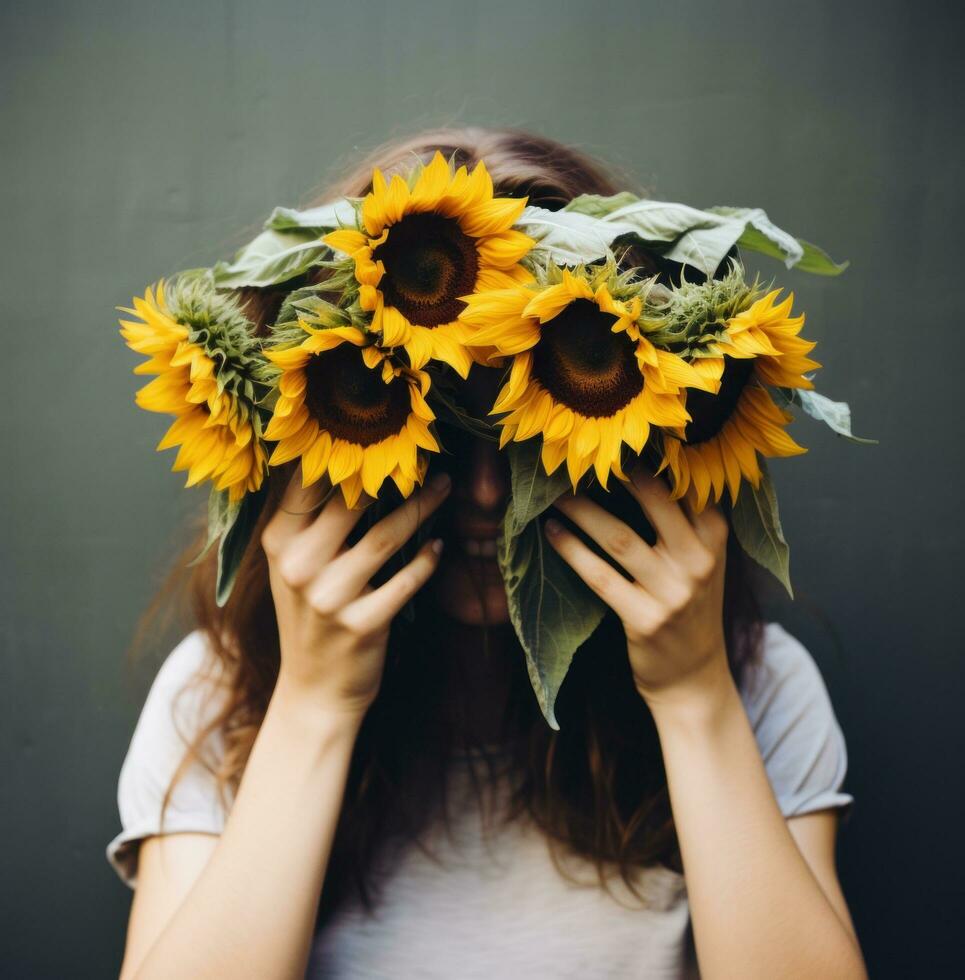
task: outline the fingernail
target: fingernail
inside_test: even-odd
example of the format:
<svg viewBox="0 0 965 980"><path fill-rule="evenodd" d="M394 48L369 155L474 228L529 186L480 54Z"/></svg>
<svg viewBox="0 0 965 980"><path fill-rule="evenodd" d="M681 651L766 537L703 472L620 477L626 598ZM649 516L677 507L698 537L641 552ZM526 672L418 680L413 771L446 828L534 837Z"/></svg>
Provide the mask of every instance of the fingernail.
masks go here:
<svg viewBox="0 0 965 980"><path fill-rule="evenodd" d="M449 488L451 481L449 474L445 472L438 472L432 476L429 482L429 488L434 491L441 492Z"/></svg>
<svg viewBox="0 0 965 980"><path fill-rule="evenodd" d="M555 518L550 518L544 523L545 531L550 535L555 535L560 533L563 529L561 524Z"/></svg>
<svg viewBox="0 0 965 980"><path fill-rule="evenodd" d="M438 556L443 551L444 543L443 539L438 538L433 540L430 547L433 552Z"/></svg>

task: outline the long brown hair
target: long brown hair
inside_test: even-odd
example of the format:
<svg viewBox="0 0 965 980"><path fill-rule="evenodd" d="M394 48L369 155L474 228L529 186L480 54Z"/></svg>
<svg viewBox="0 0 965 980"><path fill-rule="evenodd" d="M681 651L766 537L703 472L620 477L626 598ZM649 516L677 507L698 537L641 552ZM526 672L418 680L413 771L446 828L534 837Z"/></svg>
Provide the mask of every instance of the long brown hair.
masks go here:
<svg viewBox="0 0 965 980"><path fill-rule="evenodd" d="M474 751L491 783L502 764L513 788L506 819L528 818L549 837L555 859L567 850L592 861L604 886L615 868L632 889L637 868L659 865L682 871L657 733L651 714L633 687L621 625L610 615L577 654L557 702L561 731L551 730L538 711L520 651L511 657L499 646L510 694L503 721L507 753L494 756L489 745L472 745L444 706L460 694L458 670L447 666L446 637L418 627L426 621L428 598L418 597L414 623L400 618L392 630L381 691L366 717L357 740L320 907L320 923L350 889L368 906L374 901L370 870L384 843L417 840L433 816L449 817L445 806L449 751L455 743ZM215 729L224 734L224 754L211 766L223 796L236 789L271 697L279 666L278 636L265 556L259 544L260 529L276 508L293 464L270 472L267 504L242 562L231 598L222 609L214 603L215 556L178 575L177 585L190 597L195 625L204 630L227 685L227 696L204 730L198 732L164 796L163 811L178 779ZM529 203L556 210L580 193L610 194L635 187L624 173L617 178L585 154L546 138L517 130L472 128L434 130L380 147L339 182L318 195L317 201L367 194L374 165L388 175L429 159L436 150L470 167L484 159L499 195L528 196ZM743 552L731 542L727 559L724 618L729 661L736 680L759 652L762 622ZM301 282L270 290L245 290L242 299L262 332L272 323L285 293ZM659 259L637 250L631 260L650 274L660 269Z"/></svg>

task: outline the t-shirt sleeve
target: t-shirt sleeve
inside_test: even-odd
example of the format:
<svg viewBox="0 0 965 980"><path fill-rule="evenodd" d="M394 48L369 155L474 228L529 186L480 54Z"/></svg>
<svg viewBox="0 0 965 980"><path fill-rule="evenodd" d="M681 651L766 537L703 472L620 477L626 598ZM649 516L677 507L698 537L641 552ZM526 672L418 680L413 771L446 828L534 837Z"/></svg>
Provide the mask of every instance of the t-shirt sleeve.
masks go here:
<svg viewBox="0 0 965 980"><path fill-rule="evenodd" d="M222 706L226 689L219 684L220 670L202 630L189 633L165 658L151 686L137 722L118 777L117 798L122 830L107 844L106 855L109 863L128 887L136 888L139 844L144 837L161 833L194 832L221 833L227 817L218 793L215 775L208 767L223 753L223 736L218 729L207 738L202 748L203 761L194 758L175 784L161 823L161 803L172 777L193 738Z"/></svg>
<svg viewBox="0 0 965 980"><path fill-rule="evenodd" d="M842 819L850 816L854 800L843 788L847 767L847 750L844 736L835 714L826 685L818 667L808 650L778 623L766 623L761 661L749 667L742 683L741 696L759 746L769 779L782 812L786 818L828 808L840 808Z"/></svg>

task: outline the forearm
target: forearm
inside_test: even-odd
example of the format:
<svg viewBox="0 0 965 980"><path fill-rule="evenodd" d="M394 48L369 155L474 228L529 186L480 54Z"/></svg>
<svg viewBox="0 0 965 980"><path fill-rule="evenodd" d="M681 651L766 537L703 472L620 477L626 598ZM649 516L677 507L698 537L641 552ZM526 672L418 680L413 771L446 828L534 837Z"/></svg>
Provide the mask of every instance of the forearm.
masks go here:
<svg viewBox="0 0 965 980"><path fill-rule="evenodd" d="M175 977L210 978L234 977L287 978L304 976L318 904L339 813L358 724L353 718L321 713L280 683L270 702L222 834L207 866L135 973L138 980Z"/></svg>
<svg viewBox="0 0 965 980"><path fill-rule="evenodd" d="M721 672L711 687L714 693L698 702L653 706L667 773L671 803L681 850L701 974L711 980L722 977L761 978L862 978L866 976L859 948L827 899L791 835L774 796L750 724L730 674Z"/></svg>

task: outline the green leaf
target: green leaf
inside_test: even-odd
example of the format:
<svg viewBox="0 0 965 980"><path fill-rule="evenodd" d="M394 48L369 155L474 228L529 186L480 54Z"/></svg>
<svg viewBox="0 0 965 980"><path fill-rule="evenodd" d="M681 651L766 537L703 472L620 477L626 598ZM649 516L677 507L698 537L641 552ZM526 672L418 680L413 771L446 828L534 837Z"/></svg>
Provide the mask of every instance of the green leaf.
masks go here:
<svg viewBox="0 0 965 980"><path fill-rule="evenodd" d="M783 261L788 268L796 266L803 271L826 275L838 275L848 264L836 264L819 248L798 239L774 225L763 210L756 208L713 207L703 210L677 203L634 198L609 211L613 199L588 196L574 208L554 212L535 207L525 207L516 227L533 237L558 263L570 265L602 259L615 245L637 243L657 251L669 260L694 267L711 277L735 245L760 252Z"/></svg>
<svg viewBox="0 0 965 980"><path fill-rule="evenodd" d="M579 212L566 210L552 211L528 205L513 227L532 237L554 262L561 265L575 266L583 262L591 262L606 256L614 236L614 228L601 220Z"/></svg>
<svg viewBox="0 0 965 980"><path fill-rule="evenodd" d="M575 652L592 634L603 618L606 607L547 542L538 519L529 522L521 532L513 533L518 523L512 500L507 510L499 557L506 588L510 618L525 653L528 674L542 712L551 728L558 730L559 725L555 715L555 702Z"/></svg>
<svg viewBox="0 0 965 980"><path fill-rule="evenodd" d="M820 249L802 242L772 223L763 209L716 206L703 211L678 204L641 201L614 212L605 219L615 223L632 225L634 234L647 245L669 240L670 244L663 252L665 258L695 267L708 276L712 276L734 246L755 250L783 261L787 267L797 266L806 271L838 275L846 266L836 266Z"/></svg>
<svg viewBox="0 0 965 980"><path fill-rule="evenodd" d="M560 466L552 475L547 475L541 461L541 439L535 438L520 442L510 442L506 448L511 476L511 493L514 522L511 526L517 533L554 503L571 485L564 466Z"/></svg>
<svg viewBox="0 0 965 980"><path fill-rule="evenodd" d="M738 246L785 262L788 268L795 267L802 271L819 275L838 276L848 268L850 262L836 263L822 249L802 239L794 238L772 224L765 213L759 209L747 209L723 207L715 207L708 210L721 215L735 217L745 216L748 222L737 242Z"/></svg>
<svg viewBox="0 0 965 980"><path fill-rule="evenodd" d="M525 653L528 673L540 707L549 726L559 729L555 714L555 701L575 652L598 626L606 610L605 605L546 541L538 517L570 486L564 470L547 477L539 460L540 439L534 439L519 443L510 443L507 449L511 471L511 497L504 519L503 535L500 541L499 560L506 588L510 618Z"/></svg>
<svg viewBox="0 0 965 980"><path fill-rule="evenodd" d="M878 440L855 436L851 429L851 413L849 405L845 402L835 401L813 390L795 389L795 399L809 416L827 424L836 433L853 442L861 444L878 444Z"/></svg>
<svg viewBox="0 0 965 980"><path fill-rule="evenodd" d="M198 555L188 563L188 567L193 567L200 563L215 541L219 540L230 528L237 518L239 507L239 502L231 503L228 491L221 491L212 486L209 493L208 506L207 539Z"/></svg>
<svg viewBox="0 0 965 980"><path fill-rule="evenodd" d="M854 435L851 428L851 413L849 403L835 401L814 390L777 388L779 398L786 405L795 405L801 407L807 415L819 421L823 422L837 434L854 443L868 445L878 445L878 440Z"/></svg>
<svg viewBox="0 0 965 980"><path fill-rule="evenodd" d="M850 261L846 260L840 263L835 263L828 254L817 246L802 239L797 239L803 250L803 256L796 266L800 271L812 274L833 276L840 275L849 267Z"/></svg>
<svg viewBox="0 0 965 980"><path fill-rule="evenodd" d="M680 203L641 200L619 209L606 217L605 221L621 229L614 243L638 242L659 252L669 260L695 268L711 278L733 247L744 227L739 218L727 219L708 211L702 211Z"/></svg>
<svg viewBox="0 0 965 980"><path fill-rule="evenodd" d="M299 314L299 305L308 299L317 297L320 292L326 289L327 285L325 282L298 288L287 294L280 308L275 321L276 325L289 323L297 321Z"/></svg>
<svg viewBox="0 0 965 980"><path fill-rule="evenodd" d="M712 278L733 247L739 230L735 225L724 225L692 228L683 234L667 248L662 251L662 255L671 261L697 269L708 278ZM652 242L644 240L643 244L652 246ZM628 240L625 235L620 241Z"/></svg>
<svg viewBox="0 0 965 980"><path fill-rule="evenodd" d="M331 250L320 242L316 235L307 230L281 232L267 229L237 253L232 263L218 262L212 270L217 288L267 287L288 281L308 270L322 257L331 254Z"/></svg>
<svg viewBox="0 0 965 980"><path fill-rule="evenodd" d="M759 564L777 577L793 599L789 570L789 547L784 537L779 515L776 494L765 461L760 459L762 478L757 489L745 482L740 487L737 499L732 508L731 521L734 532L744 551Z"/></svg>
<svg viewBox="0 0 965 980"><path fill-rule="evenodd" d="M330 230L346 225L354 226L356 219L355 205L347 198L343 198L304 210L281 207L275 207L265 224L266 229L278 231L287 231L295 229L309 229L315 231Z"/></svg>
<svg viewBox="0 0 965 980"><path fill-rule="evenodd" d="M555 261L570 265L598 260L606 256L614 244L639 242L660 252L674 261L690 264L708 275L712 274L740 235L743 225L736 219L729 219L677 203L636 199L599 218L575 210L550 211L528 206L515 226L538 241L541 248L548 251Z"/></svg>
<svg viewBox="0 0 965 980"><path fill-rule="evenodd" d="M239 566L247 548L267 496L267 482L258 492L245 494L238 508L236 518L222 538L219 546L216 594L217 605L221 607L227 602L235 582Z"/></svg>
<svg viewBox="0 0 965 980"><path fill-rule="evenodd" d="M628 191L623 191L616 194L607 196L592 194L583 194L574 198L566 204L562 210L578 212L599 218L606 216L621 207L639 200L638 196Z"/></svg>
<svg viewBox="0 0 965 980"><path fill-rule="evenodd" d="M624 228L626 232L633 232L645 240L655 242L672 242L688 231L703 227L713 228L723 223L719 216L684 204L646 199L639 199L612 212L603 219L607 223Z"/></svg>

